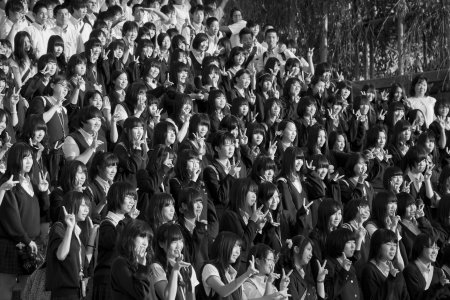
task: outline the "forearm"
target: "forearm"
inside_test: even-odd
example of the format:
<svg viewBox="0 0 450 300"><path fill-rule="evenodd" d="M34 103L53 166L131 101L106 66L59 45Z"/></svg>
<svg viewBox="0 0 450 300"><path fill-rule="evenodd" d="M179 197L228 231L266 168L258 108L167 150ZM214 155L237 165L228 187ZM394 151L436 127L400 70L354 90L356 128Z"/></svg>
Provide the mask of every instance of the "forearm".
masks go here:
<svg viewBox="0 0 450 300"><path fill-rule="evenodd" d="M79 87L76 87L73 91L73 92L70 97L69 99L71 104L76 105L78 105L78 99L80 90Z"/></svg>
<svg viewBox="0 0 450 300"><path fill-rule="evenodd" d="M440 149L444 149L446 145L446 134L444 129L442 129L441 132L439 141L439 145Z"/></svg>
<svg viewBox="0 0 450 300"><path fill-rule="evenodd" d="M13 127L17 125L19 122L17 110L17 108L13 108L11 112L11 117L12 121L11 119L12 125Z"/></svg>
<svg viewBox="0 0 450 300"><path fill-rule="evenodd" d="M180 143L183 141L188 131L189 125L189 121L187 121L183 123L183 125L179 131L177 135L177 138Z"/></svg>
<svg viewBox="0 0 450 300"><path fill-rule="evenodd" d="M227 297L229 296L242 286L245 281L249 278L247 271L246 273L245 273L230 283L226 285L221 286L219 290L215 292L217 292L221 297Z"/></svg>
<svg viewBox="0 0 450 300"><path fill-rule="evenodd" d="M93 148L89 147L88 149L83 152L83 153L73 159L76 160L77 160L85 164L85 166L95 152L95 150Z"/></svg>
<svg viewBox="0 0 450 300"><path fill-rule="evenodd" d="M165 292L165 296L164 294L166 300L174 300L176 299L177 291L178 280L179 272L178 270L173 269L170 276Z"/></svg>
<svg viewBox="0 0 450 300"><path fill-rule="evenodd" d="M95 242L97 235L98 231L97 230L93 230L90 235L86 250L86 257L89 263L91 260L95 249L94 248Z"/></svg>
<svg viewBox="0 0 450 300"><path fill-rule="evenodd" d="M43 113L43 119L45 123L48 123L51 119L55 113L57 108L56 106L52 106L49 110Z"/></svg>
<svg viewBox="0 0 450 300"><path fill-rule="evenodd" d="M317 285L317 293L320 298L324 299L325 297L325 291L324 282L322 281L323 282L318 282Z"/></svg>
<svg viewBox="0 0 450 300"><path fill-rule="evenodd" d="M115 121L111 121L110 134L110 140L112 143L116 143L118 139L118 135L117 124Z"/></svg>
<svg viewBox="0 0 450 300"><path fill-rule="evenodd" d="M67 227L65 233L63 240L59 246L56 253L57 259L61 261L64 261L68 254L70 250L70 246L73 228Z"/></svg>
<svg viewBox="0 0 450 300"><path fill-rule="evenodd" d="M432 199L434 196L434 191L432 186L431 181L430 179L426 179L424 182L425 186L426 196L427 198Z"/></svg>

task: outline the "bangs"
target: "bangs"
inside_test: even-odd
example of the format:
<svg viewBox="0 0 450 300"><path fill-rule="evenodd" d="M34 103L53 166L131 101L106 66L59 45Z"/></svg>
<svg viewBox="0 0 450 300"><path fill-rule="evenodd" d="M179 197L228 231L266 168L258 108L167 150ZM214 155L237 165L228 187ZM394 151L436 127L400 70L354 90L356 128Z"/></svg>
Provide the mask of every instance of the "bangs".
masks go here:
<svg viewBox="0 0 450 300"><path fill-rule="evenodd" d="M252 180L248 188L248 191L246 192L252 192L257 193L258 191L258 185Z"/></svg>
<svg viewBox="0 0 450 300"><path fill-rule="evenodd" d="M271 170L276 170L276 165L274 160L270 159L271 160L266 160L266 163L263 169L264 171Z"/></svg>
<svg viewBox="0 0 450 300"><path fill-rule="evenodd" d="M144 127L144 122L139 118L134 117L130 117L126 119L123 125L124 128L131 129L137 127Z"/></svg>
<svg viewBox="0 0 450 300"><path fill-rule="evenodd" d="M60 40L61 39L56 39L54 42L54 47L59 46L64 48L64 43L62 39Z"/></svg>
<svg viewBox="0 0 450 300"><path fill-rule="evenodd" d="M108 155L105 159L105 166L108 167L113 166L117 166L119 161L117 157L118 156L112 155Z"/></svg>
<svg viewBox="0 0 450 300"><path fill-rule="evenodd" d="M384 233L381 238L381 244L391 243L395 243L398 244L398 239L397 234L390 230L384 230Z"/></svg>
<svg viewBox="0 0 450 300"><path fill-rule="evenodd" d="M259 134L261 134L264 138L266 133L266 132L264 128L265 127L259 126L255 126L255 127L252 132L252 135Z"/></svg>
<svg viewBox="0 0 450 300"><path fill-rule="evenodd" d="M179 227L177 226L170 226L166 232L166 238L167 244L169 244L175 241L180 241L180 240L184 241L183 235Z"/></svg>

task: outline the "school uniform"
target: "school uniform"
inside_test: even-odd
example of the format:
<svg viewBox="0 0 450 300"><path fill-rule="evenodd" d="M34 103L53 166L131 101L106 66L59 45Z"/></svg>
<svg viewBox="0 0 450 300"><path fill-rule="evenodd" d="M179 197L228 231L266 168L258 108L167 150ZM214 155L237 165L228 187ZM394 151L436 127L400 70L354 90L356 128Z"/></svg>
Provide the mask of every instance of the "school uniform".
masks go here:
<svg viewBox="0 0 450 300"><path fill-rule="evenodd" d="M329 299L342 300L358 299L362 299L362 295L354 266L352 265L348 271L341 266L337 259L328 257L327 260L326 269L328 270L328 274L326 275L324 284L325 286L325 293Z"/></svg>
<svg viewBox="0 0 450 300"><path fill-rule="evenodd" d="M114 149L114 153L119 159L117 176L117 180L127 181L136 187L137 185L137 179L136 177L139 170L145 169L147 164L148 160L147 152L142 149L130 149L128 145L127 147L124 142L119 142Z"/></svg>
<svg viewBox="0 0 450 300"><path fill-rule="evenodd" d="M440 282L440 274L441 270L433 265L427 266L420 261L416 260L408 264L403 271L404 277L409 294L411 300L436 299L437 295L442 299L450 297L450 290L446 286L442 286Z"/></svg>
<svg viewBox="0 0 450 300"><path fill-rule="evenodd" d="M148 261L146 266L140 264L134 265L130 263L128 259L121 256L119 256L114 261L111 267L111 287L112 291L111 296L111 300L151 300L155 299L152 285L150 281L150 266Z"/></svg>

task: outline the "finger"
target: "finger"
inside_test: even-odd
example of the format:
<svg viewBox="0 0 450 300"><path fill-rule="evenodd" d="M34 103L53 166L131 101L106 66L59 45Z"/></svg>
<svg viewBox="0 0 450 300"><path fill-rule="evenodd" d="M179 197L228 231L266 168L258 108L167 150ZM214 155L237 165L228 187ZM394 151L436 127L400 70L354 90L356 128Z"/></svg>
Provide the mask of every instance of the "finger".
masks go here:
<svg viewBox="0 0 450 300"><path fill-rule="evenodd" d="M343 258L345 261L347 258L345 252L342 252Z"/></svg>
<svg viewBox="0 0 450 300"><path fill-rule="evenodd" d="M313 201L310 202L310 203L306 205L306 208L309 208L313 203Z"/></svg>
<svg viewBox="0 0 450 300"><path fill-rule="evenodd" d="M282 268L282 276L283 278L287 276L286 275L284 268Z"/></svg>
<svg viewBox="0 0 450 300"><path fill-rule="evenodd" d="M261 205L258 209L258 211L260 211L261 212L264 206L265 205Z"/></svg>
<svg viewBox="0 0 450 300"><path fill-rule="evenodd" d="M135 61L139 61L140 56L137 56L135 59Z"/></svg>
<svg viewBox="0 0 450 300"><path fill-rule="evenodd" d="M63 212L66 217L68 214L66 209L65 206L62 206Z"/></svg>
<svg viewBox="0 0 450 300"><path fill-rule="evenodd" d="M291 270L286 276L286 277L290 277L290 276L293 272L293 270Z"/></svg>

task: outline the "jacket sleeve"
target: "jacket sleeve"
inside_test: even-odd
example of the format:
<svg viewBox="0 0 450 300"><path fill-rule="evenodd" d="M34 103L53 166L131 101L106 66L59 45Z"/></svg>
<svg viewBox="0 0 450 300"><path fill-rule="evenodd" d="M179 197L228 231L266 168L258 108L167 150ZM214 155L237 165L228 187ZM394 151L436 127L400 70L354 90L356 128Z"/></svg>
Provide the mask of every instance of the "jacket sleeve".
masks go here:
<svg viewBox="0 0 450 300"><path fill-rule="evenodd" d="M113 290L116 290L122 294L126 294L130 296L134 299L148 299L150 292L150 279L149 272L150 274L149 265L145 266L138 264L137 270L135 272L131 270L128 264L124 259L120 257L113 262L111 270L111 286Z"/></svg>

